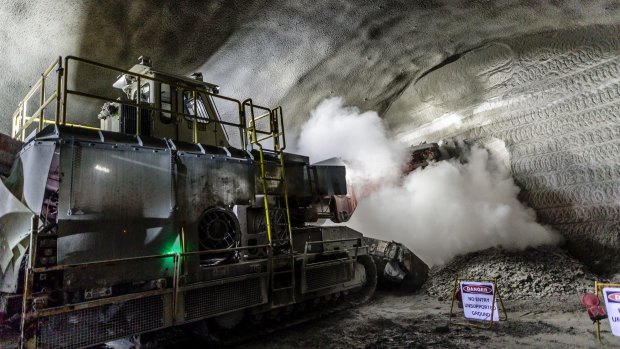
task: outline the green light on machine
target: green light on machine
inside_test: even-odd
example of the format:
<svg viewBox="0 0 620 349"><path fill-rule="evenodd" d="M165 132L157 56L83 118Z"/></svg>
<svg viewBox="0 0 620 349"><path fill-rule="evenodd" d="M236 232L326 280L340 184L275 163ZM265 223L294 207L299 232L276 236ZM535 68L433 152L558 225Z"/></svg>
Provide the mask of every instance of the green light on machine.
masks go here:
<svg viewBox="0 0 620 349"><path fill-rule="evenodd" d="M183 251L182 245L180 241L180 236L177 236L177 237L173 243L168 248L163 251L163 254L167 255L168 254L181 254Z"/></svg>

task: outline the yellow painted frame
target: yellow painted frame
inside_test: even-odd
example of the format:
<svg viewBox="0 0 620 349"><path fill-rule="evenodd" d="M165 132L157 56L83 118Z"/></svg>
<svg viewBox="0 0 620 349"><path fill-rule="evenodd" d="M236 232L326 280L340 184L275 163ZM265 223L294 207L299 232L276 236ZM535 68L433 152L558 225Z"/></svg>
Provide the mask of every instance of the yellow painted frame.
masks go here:
<svg viewBox="0 0 620 349"><path fill-rule="evenodd" d="M606 287L613 287L620 288L620 284L600 283L597 281L595 281L595 293L598 298L599 294L599 290L602 295L602 289ZM596 320L597 333L597 337L600 343L603 344L602 338L601 337L600 320Z"/></svg>

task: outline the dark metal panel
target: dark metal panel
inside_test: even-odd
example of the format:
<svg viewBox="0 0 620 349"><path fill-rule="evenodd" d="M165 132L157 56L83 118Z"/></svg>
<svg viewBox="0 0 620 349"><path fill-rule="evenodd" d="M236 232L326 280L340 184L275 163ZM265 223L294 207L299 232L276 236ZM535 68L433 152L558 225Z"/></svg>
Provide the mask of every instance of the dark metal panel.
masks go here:
<svg viewBox="0 0 620 349"><path fill-rule="evenodd" d="M174 202L172 195L172 163L170 151L166 149L155 150L136 147L92 147L79 144L63 144L61 150L61 162L60 214L61 220L87 220L102 219L127 220L159 218L168 218L173 208Z"/></svg>
<svg viewBox="0 0 620 349"><path fill-rule="evenodd" d="M289 197L310 197L312 194L310 188L309 178L307 170L308 158L304 156L287 153L283 153L284 161L287 190ZM271 178L281 178L281 163L278 157L269 153L264 153L264 162L266 177ZM268 195L284 195L282 182L273 180L266 181ZM255 159L255 169L256 175L255 184L259 194L263 194L261 178L260 177L260 171L259 153L255 149L252 153Z"/></svg>
<svg viewBox="0 0 620 349"><path fill-rule="evenodd" d="M226 147L225 149L229 152L231 156L236 158L251 159L251 157L249 153L247 151L240 149L232 147Z"/></svg>
<svg viewBox="0 0 620 349"><path fill-rule="evenodd" d="M179 155L178 160L177 177L179 204L185 212L187 221L196 221L202 212L210 207L253 203L255 198L254 173L251 161L210 155L200 155L185 153Z"/></svg>
<svg viewBox="0 0 620 349"><path fill-rule="evenodd" d="M308 245L308 250L306 251L306 242L321 241L323 237L321 227L315 226L306 226L304 227L297 227L292 229L293 237L293 245L295 253L303 253L305 252L314 253L323 252L323 248L322 244L314 244Z"/></svg>
<svg viewBox="0 0 620 349"><path fill-rule="evenodd" d="M93 130L79 127L56 125L49 125L39 132L36 136L36 140L60 139L61 138L67 140L93 142L103 142L100 130Z"/></svg>
<svg viewBox="0 0 620 349"><path fill-rule="evenodd" d="M168 145L166 140L159 138L149 137L142 135L138 136L140 146L151 148L168 148Z"/></svg>
<svg viewBox="0 0 620 349"><path fill-rule="evenodd" d="M62 144L60 159L61 182L59 194L58 264L80 263L138 256L154 255L180 251L180 224L176 221L174 209L175 204L172 177L172 159L169 149L149 149L137 147L121 147ZM112 268L108 267L95 268L86 275L68 272L64 274L66 287L102 286L133 279L145 280L171 274L172 264L169 260L139 264L120 264Z"/></svg>
<svg viewBox="0 0 620 349"><path fill-rule="evenodd" d="M101 130L100 132L103 140L105 143L112 144L134 145L135 146L139 145L140 139L134 134L128 134Z"/></svg>
<svg viewBox="0 0 620 349"><path fill-rule="evenodd" d="M179 152L194 152L192 153L203 154L202 150L200 146L196 144L187 142L175 140L169 140L170 143L173 150L175 150Z"/></svg>
<svg viewBox="0 0 620 349"><path fill-rule="evenodd" d="M208 154L204 155L193 153L179 153L177 160L177 198L185 233L186 251L199 251L198 222L203 212L212 207L219 206L246 205L255 201L254 170L251 160L235 159ZM195 271L198 265L198 258L188 258L187 262L190 269Z"/></svg>
<svg viewBox="0 0 620 349"><path fill-rule="evenodd" d="M290 197L308 197L312 195L310 188L309 182L309 178L307 172L307 165L303 162L293 162L285 161L285 172L287 188L287 191Z"/></svg>
<svg viewBox="0 0 620 349"><path fill-rule="evenodd" d="M315 194L327 196L336 195L347 195L346 174L346 168L343 166L320 166L314 165L308 167L308 169Z"/></svg>
<svg viewBox="0 0 620 349"><path fill-rule="evenodd" d="M323 240L332 240L345 239L362 238L363 234L347 226L341 225L335 225L333 226L322 226L321 228L323 235Z"/></svg>
<svg viewBox="0 0 620 349"><path fill-rule="evenodd" d="M343 225L336 226L322 226L321 229L323 236L323 241L346 239L354 239L363 237L362 233ZM333 243L327 243L323 244L324 249L328 251L338 248L347 248L351 249L358 245L358 241L354 240L341 242Z"/></svg>

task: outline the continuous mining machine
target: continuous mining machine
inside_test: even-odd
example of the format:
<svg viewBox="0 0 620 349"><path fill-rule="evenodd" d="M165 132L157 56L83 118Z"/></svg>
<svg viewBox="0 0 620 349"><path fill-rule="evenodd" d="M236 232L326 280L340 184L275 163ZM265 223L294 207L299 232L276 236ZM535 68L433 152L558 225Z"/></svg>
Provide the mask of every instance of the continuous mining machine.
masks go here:
<svg viewBox="0 0 620 349"><path fill-rule="evenodd" d="M369 238L345 226L316 224L327 219L337 223L347 222L355 207L347 191L345 166L309 163L309 157L287 153L282 109L261 107L249 99L242 101L220 95L218 86L203 81L200 73L187 77L156 71L146 56L128 71L70 55L54 62L33 86L13 116L12 137L0 135L0 330L5 338L14 332L19 346L30 348L81 348L156 331L173 326L191 326L195 333L213 337L218 328L250 334L253 328L268 328L279 321L292 322L315 310L337 309L369 299L379 279L418 287L425 279L429 268L400 243ZM113 88L103 93L96 83L109 78Z"/></svg>

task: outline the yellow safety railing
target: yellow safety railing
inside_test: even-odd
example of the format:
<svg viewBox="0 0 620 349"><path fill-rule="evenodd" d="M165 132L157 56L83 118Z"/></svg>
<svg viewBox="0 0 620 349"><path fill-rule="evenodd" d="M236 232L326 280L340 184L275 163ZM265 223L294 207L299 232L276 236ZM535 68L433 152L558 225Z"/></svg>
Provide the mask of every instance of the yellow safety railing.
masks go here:
<svg viewBox="0 0 620 349"><path fill-rule="evenodd" d="M245 150L248 145L245 112L243 103L237 99L209 92L204 89L198 89L181 81L167 80L134 72L93 61L73 56L66 56L64 60L61 56L49 66L18 105L17 110L13 113L12 137L24 141L26 130L36 122L36 132L40 131L45 125L50 124L64 125L98 130L101 128L82 124L78 122L69 123L67 119L67 107L72 96L77 96L99 101L118 103L124 105L137 108L136 133L139 137L141 124L140 113L141 109L173 115L178 118L179 122L185 117L192 122L193 134L193 142L198 143L198 117L196 113L197 98L201 95L214 99L226 101L236 106L238 114L238 122L223 121L218 117L210 118L205 121L239 129L240 147ZM140 93L137 94L137 100L119 100L98 94L82 91L69 87L70 77L75 85L80 76L73 76L70 71L76 63L78 63L133 77L137 80L138 86L145 81L151 81L169 85L171 89L183 89L191 94L194 104L194 114L165 109L152 105L142 103ZM48 89L47 81L54 70L58 74L54 92L48 95ZM33 113L29 113L28 106L33 96L41 95L37 110ZM51 117L45 114L45 110L53 101L56 101L55 114Z"/></svg>
<svg viewBox="0 0 620 349"><path fill-rule="evenodd" d="M205 120L209 122L214 122L222 125L234 127L239 129L241 147L244 148L248 145L245 136L246 131L245 120L245 114L241 101L228 97L198 89L181 82L176 82L133 72L97 62L73 56L66 56L65 61L64 87L62 101L62 124L65 125L67 117L67 103L70 96L73 95L103 101L119 103L128 106L137 108L138 111L136 121L136 133L140 136L141 115L140 110L144 109L156 112L166 113L179 117L179 121L184 117L192 120L193 134L193 142L198 144L197 122L198 117L196 113L197 99L200 94L204 95L211 98L219 99L228 101L237 105L239 116L239 123L223 121L218 118ZM122 74L136 78L139 87L143 81L151 81L169 85L171 89L181 89L191 93L194 107L194 115L173 110L169 110L142 103L140 93L137 94L137 101L122 101L104 96L68 88L69 68L72 61L92 66Z"/></svg>
<svg viewBox="0 0 620 349"><path fill-rule="evenodd" d="M45 112L47 107L55 100L56 102L55 117L59 116L60 100L61 95L59 91L59 86L61 85L62 71L62 59L59 57L42 73L40 78L34 84L26 95L20 102L17 109L12 116L12 137L23 141L25 137L25 132L28 127L37 121L37 130L42 129L46 123L50 123L50 121L45 119ZM56 89L48 96L47 82L51 75L55 70L58 75L56 83ZM38 109L29 115L28 112L28 107L31 100L37 93L39 97Z"/></svg>
<svg viewBox="0 0 620 349"><path fill-rule="evenodd" d="M187 259L204 255L253 249L264 249L269 250L270 246L266 244L204 251L185 252L185 246L182 251L158 255L149 255L71 264L65 264L43 267L36 267L38 237L48 231L48 227L40 229L38 216L32 216L29 240L30 251L32 251L27 257L24 281L24 288L20 329L20 335L22 347L26 347L27 340L32 334L28 332L30 327L29 323L42 319L86 309L95 308L113 304L117 304L152 296L171 295L170 311L174 323L181 324L185 322L178 309L179 299L183 291L204 287L209 284L220 284L226 280L241 277L228 275L206 281L187 282L186 278L188 271L186 264ZM41 274L60 271L75 271L80 270L87 274L93 268L126 266L132 263L140 263L142 262L164 263L168 265L172 262L170 268L166 267L162 269L160 277L165 279L171 278L172 283L165 283L160 287L146 291L114 295L88 300L83 300L59 306L37 306L35 299L35 282ZM268 263L268 258L241 261L237 265L255 266L259 263ZM267 271L249 273L251 277L266 277ZM180 236L184 241L184 231L182 227Z"/></svg>

